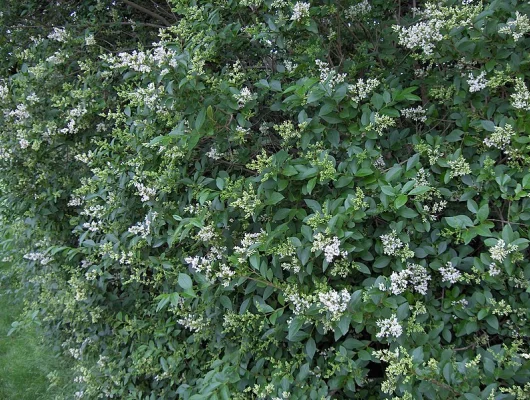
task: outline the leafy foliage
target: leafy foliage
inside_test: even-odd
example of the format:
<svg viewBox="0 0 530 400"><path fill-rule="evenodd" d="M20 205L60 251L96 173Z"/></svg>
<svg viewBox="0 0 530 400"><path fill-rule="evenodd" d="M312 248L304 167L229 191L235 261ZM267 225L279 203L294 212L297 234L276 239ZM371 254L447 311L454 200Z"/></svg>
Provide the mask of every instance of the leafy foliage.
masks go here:
<svg viewBox="0 0 530 400"><path fill-rule="evenodd" d="M296 2L260 0L196 2L172 0L171 9L149 10L169 22L152 46L148 40L156 15L142 13L145 31L127 39L110 37L124 29L118 9L87 1L80 4L105 16L98 28L81 30L78 25L52 28L31 40L19 30L11 51L17 62L15 72L11 59L3 61L1 159L5 212L19 232L19 261L23 263L43 323L62 340L62 348L75 359L80 376L78 397L217 399L275 398L522 399L530 396L528 230L530 96L528 88L529 4L511 1L425 3L418 11L407 2ZM92 18L81 7L77 18ZM15 22L18 13L1 17Z"/></svg>

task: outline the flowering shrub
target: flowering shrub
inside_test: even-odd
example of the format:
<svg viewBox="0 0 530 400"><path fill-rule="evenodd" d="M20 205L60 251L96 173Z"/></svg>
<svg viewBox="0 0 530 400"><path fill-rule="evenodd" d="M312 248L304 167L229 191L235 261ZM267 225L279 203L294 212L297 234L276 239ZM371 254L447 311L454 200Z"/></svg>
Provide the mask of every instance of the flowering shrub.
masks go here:
<svg viewBox="0 0 530 400"><path fill-rule="evenodd" d="M24 281L41 321L76 361L76 398L173 399L340 399L344 398L439 399L525 399L530 396L529 299L530 264L527 259L530 175L528 64L530 4L513 1L434 1L413 9L412 2L255 0L198 2L171 0L169 9L148 1L139 8L110 8L97 1L83 1L75 17L90 19L94 9L101 14L99 29L57 23L33 38L15 26L9 29L11 58L2 59L0 159L4 214L18 234L20 252L13 256L25 270ZM144 8L142 32L123 27ZM16 21L15 9L2 15L4 27ZM115 40L113 32L134 38Z"/></svg>

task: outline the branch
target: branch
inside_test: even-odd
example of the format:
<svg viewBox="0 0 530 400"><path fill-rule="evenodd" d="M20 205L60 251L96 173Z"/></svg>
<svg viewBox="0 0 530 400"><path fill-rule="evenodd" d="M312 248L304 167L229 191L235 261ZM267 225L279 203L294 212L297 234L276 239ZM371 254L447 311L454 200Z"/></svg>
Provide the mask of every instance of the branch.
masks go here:
<svg viewBox="0 0 530 400"><path fill-rule="evenodd" d="M102 26L125 25L130 25L145 26L157 28L165 28L165 26L151 23L137 22L111 22L109 23L83 24L79 24L67 25L69 28L73 27L77 28L96 27ZM16 25L7 27L9 29L41 29L50 29L57 26L55 25Z"/></svg>
<svg viewBox="0 0 530 400"><path fill-rule="evenodd" d="M130 6L131 7L136 9L162 22L166 26L171 26L171 23L168 21L163 17L158 14L147 9L142 6L135 3L129 0L122 0L122 2Z"/></svg>

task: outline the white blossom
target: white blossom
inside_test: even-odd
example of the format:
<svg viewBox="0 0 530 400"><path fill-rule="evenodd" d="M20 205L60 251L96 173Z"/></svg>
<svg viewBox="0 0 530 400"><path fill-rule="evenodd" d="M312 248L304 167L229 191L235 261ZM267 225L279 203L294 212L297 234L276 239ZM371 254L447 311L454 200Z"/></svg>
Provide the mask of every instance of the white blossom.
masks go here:
<svg viewBox="0 0 530 400"><path fill-rule="evenodd" d="M198 316L190 313L190 314L185 315L184 317L177 320L177 323L183 326L187 329L193 332L197 332L204 328L206 324L202 316Z"/></svg>
<svg viewBox="0 0 530 400"><path fill-rule="evenodd" d="M320 84L328 84L332 91L335 87L335 86L343 82L348 75L344 73L337 73L334 69L330 68L329 64L318 59L315 62L319 69L320 73Z"/></svg>
<svg viewBox="0 0 530 400"><path fill-rule="evenodd" d="M54 40L60 42L66 42L68 37L68 35L64 28L60 28L54 27L52 32L48 35L48 39Z"/></svg>
<svg viewBox="0 0 530 400"><path fill-rule="evenodd" d="M488 81L485 79L486 73L485 71L482 71L476 78L471 71L468 75L468 77L467 82L469 86L469 90L471 93L480 91L481 90L487 87Z"/></svg>
<svg viewBox="0 0 530 400"><path fill-rule="evenodd" d="M292 73L298 66L299 65L289 60L285 60L284 62L284 66L288 73Z"/></svg>
<svg viewBox="0 0 530 400"><path fill-rule="evenodd" d="M431 278L427 272L426 268L418 264L408 263L407 268L400 272L393 272L390 278L391 280L391 285L390 290L395 295L399 295L410 287L410 289L424 295L427 295L428 283Z"/></svg>
<svg viewBox="0 0 530 400"><path fill-rule="evenodd" d="M320 302L323 308L328 312L332 314L332 321L340 318L341 314L345 312L348 304L351 298L351 296L348 291L344 289L340 292L338 292L333 289L325 293L319 293L318 296Z"/></svg>
<svg viewBox="0 0 530 400"><path fill-rule="evenodd" d="M443 36L440 31L444 25L442 21L435 19L431 19L419 22L409 27L394 26L394 29L398 32L399 40L399 44L411 50L421 49L423 52L426 57L432 56L436 43L442 40Z"/></svg>
<svg viewBox="0 0 530 400"><path fill-rule="evenodd" d="M134 182L133 184L136 188L140 197L142 202L146 202L148 201L156 195L156 189L148 187L138 182Z"/></svg>
<svg viewBox="0 0 530 400"><path fill-rule="evenodd" d="M85 45L88 46L95 45L96 43L94 36L94 34L88 34L85 38Z"/></svg>
<svg viewBox="0 0 530 400"><path fill-rule="evenodd" d="M218 160L221 159L222 155L222 153L220 153L216 147L212 147L206 154L206 156L214 160Z"/></svg>
<svg viewBox="0 0 530 400"><path fill-rule="evenodd" d="M298 2L294 5L291 20L296 21L300 21L305 18L309 16L309 12L310 4L305 2Z"/></svg>
<svg viewBox="0 0 530 400"><path fill-rule="evenodd" d="M364 99L368 98L373 91L380 83L379 79L372 78L368 78L365 82L361 77L356 83L348 86L349 91L353 101L357 103Z"/></svg>
<svg viewBox="0 0 530 400"><path fill-rule="evenodd" d="M248 87L244 87L240 92L239 94L234 94L234 98L238 101L238 104L239 108L243 108L246 104L256 99L257 99L257 95L251 92L251 91Z"/></svg>
<svg viewBox="0 0 530 400"><path fill-rule="evenodd" d="M386 319L381 319L376 322L376 325L381 329L376 335L377 338L389 337L393 336L393 337L397 338L402 335L403 329L397 319L397 317L394 313L390 318Z"/></svg>
<svg viewBox="0 0 530 400"><path fill-rule="evenodd" d="M23 138L19 140L19 144L21 148L21 149L25 149L29 147L30 143L29 141Z"/></svg>
<svg viewBox="0 0 530 400"><path fill-rule="evenodd" d="M401 110L401 112L405 117L406 118L411 119L414 121L419 121L424 122L427 120L426 113L425 109L421 106L419 106L415 108L406 108Z"/></svg>
<svg viewBox="0 0 530 400"><path fill-rule="evenodd" d="M325 258L328 263L331 263L336 256L342 255L343 257L347 256L347 251L340 251L340 240L336 236L332 238L327 238L321 233L317 233L314 238L313 244L311 250L313 252L324 251Z"/></svg>
<svg viewBox="0 0 530 400"><path fill-rule="evenodd" d="M530 92L522 78L518 78L515 83L515 92L511 96L512 101L511 103L514 108L523 110L530 111Z"/></svg>
<svg viewBox="0 0 530 400"><path fill-rule="evenodd" d="M490 255L492 259L499 262L503 262L509 254L518 250L518 246L511 244L507 246L503 239L499 239L494 247L489 249Z"/></svg>
<svg viewBox="0 0 530 400"><path fill-rule="evenodd" d="M530 20L527 15L522 14L518 11L516 11L516 16L515 20L511 20L507 21L505 26L504 26L499 29L499 33L507 34L512 35L514 41L518 41L523 38L526 33L530 32Z"/></svg>
<svg viewBox="0 0 530 400"><path fill-rule="evenodd" d="M494 263L491 263L489 267L489 271L488 271L490 276L496 276L500 274L501 272L500 268Z"/></svg>
<svg viewBox="0 0 530 400"><path fill-rule="evenodd" d="M496 148L501 150L505 150L507 146L509 146L511 142L511 137L515 135L515 132L512 126L507 124L503 127L495 127L493 133L489 137L485 138L483 142L486 146Z"/></svg>
<svg viewBox="0 0 530 400"><path fill-rule="evenodd" d="M364 0L360 2L360 3L352 5L347 9L346 8L345 14L346 18L347 18L352 21L356 21L357 18L367 14L372 10L372 7L368 0Z"/></svg>
<svg viewBox="0 0 530 400"><path fill-rule="evenodd" d="M380 239L381 239L383 246L383 250L384 254L389 255L396 255L398 251L404 246L403 242L399 239L395 230L392 230L391 233L385 235L381 235Z"/></svg>
<svg viewBox="0 0 530 400"><path fill-rule="evenodd" d="M441 267L440 266L439 271L442 277L442 281L445 282L449 282L453 284L456 283L460 280L461 276L461 272L454 267L453 267L451 262L447 262L446 266L445 267Z"/></svg>

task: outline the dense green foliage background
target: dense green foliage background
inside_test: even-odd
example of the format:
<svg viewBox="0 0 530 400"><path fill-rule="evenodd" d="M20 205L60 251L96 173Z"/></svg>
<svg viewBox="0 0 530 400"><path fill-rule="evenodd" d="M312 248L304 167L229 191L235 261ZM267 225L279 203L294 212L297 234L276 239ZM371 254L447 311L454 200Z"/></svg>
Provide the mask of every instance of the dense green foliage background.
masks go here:
<svg viewBox="0 0 530 400"><path fill-rule="evenodd" d="M122 2L84 0L50 4L8 1L1 17L0 148L1 184L5 229L17 238L17 246L4 256L17 265L17 275L28 296L28 319L38 319L76 365L76 398L180 399L527 399L530 395L528 219L530 104L529 80L530 4L513 0L421 2L375 0L291 2L285 0Z"/></svg>

